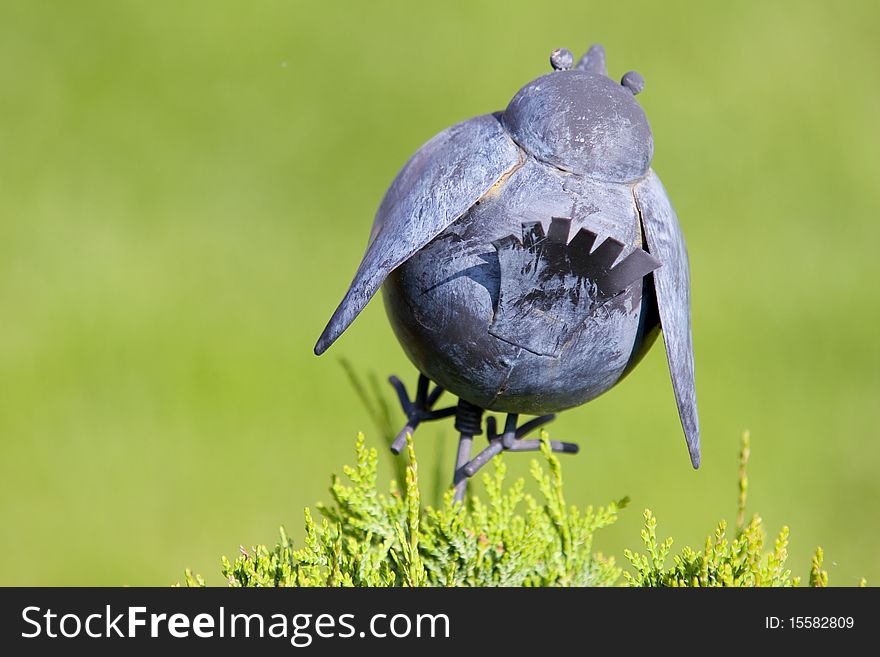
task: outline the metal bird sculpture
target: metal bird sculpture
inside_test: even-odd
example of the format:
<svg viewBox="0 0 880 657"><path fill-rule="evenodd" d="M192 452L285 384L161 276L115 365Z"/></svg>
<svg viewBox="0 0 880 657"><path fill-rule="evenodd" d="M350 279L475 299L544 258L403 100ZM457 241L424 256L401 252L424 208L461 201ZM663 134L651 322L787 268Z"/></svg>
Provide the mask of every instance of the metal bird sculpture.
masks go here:
<svg viewBox="0 0 880 657"><path fill-rule="evenodd" d="M366 253L346 294L314 348L319 356L336 340L382 286L388 318L406 354L421 374L414 400L395 376L391 378L408 420L391 447L397 454L420 423L454 415L460 440L453 480L458 501L464 498L468 478L500 451L536 451L541 442L523 437L554 418L555 412L581 405L611 388L634 368L662 330L678 410L694 469L700 463L700 438L694 381L688 256L678 220L660 180L651 169L654 139L645 114L635 97L645 86L642 76L631 70L618 83L608 78L603 47L595 45L576 64L566 48L552 51L552 71L520 88L504 111L478 116L442 131L418 150L394 179L376 214ZM487 447L472 457L473 437L482 433L485 411L508 413L500 434L493 417L486 418ZM455 407L434 409L444 389L459 397ZM576 444L552 441L554 451L577 453ZM517 427L520 414L540 416Z"/></svg>

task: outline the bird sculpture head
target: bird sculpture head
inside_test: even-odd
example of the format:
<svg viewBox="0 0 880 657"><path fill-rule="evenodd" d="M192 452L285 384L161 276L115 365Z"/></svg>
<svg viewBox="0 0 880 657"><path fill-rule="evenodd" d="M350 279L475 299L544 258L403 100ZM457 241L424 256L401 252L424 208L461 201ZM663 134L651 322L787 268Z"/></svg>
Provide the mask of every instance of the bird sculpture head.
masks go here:
<svg viewBox="0 0 880 657"><path fill-rule="evenodd" d="M568 172L607 182L630 182L643 177L649 169L653 154L653 139L646 115L634 96L644 88L644 79L635 71L626 73L619 84L606 75L604 50L594 45L574 68L572 53L565 49L554 50L551 56L551 63L555 70L532 81L517 92L501 116L504 127L521 148L537 159Z"/></svg>

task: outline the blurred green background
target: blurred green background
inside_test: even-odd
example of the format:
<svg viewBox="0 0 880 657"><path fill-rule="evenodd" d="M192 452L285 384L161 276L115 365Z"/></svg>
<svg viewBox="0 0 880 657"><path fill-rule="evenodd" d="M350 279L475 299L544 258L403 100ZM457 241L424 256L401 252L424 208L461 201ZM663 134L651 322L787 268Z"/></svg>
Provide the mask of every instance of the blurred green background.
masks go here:
<svg viewBox="0 0 880 657"><path fill-rule="evenodd" d="M391 333L377 299L326 356L317 359L311 348L357 267L379 199L401 165L421 143L455 121L504 107L518 87L547 70L550 49L565 45L580 54L594 41L606 45L611 75L637 68L648 79L642 101L655 131L657 169L678 210L691 250L698 388L704 453L700 472L689 465L660 343L626 382L590 405L565 413L550 429L555 438L581 440L583 454L564 463L569 501L583 506L630 495L633 502L618 525L597 538L597 548L616 555L637 544L642 508L650 506L678 547L700 542L720 517L735 518L737 441L744 428L752 430L751 510L761 512L769 531L792 527L792 568L805 576L814 546L823 545L832 584L880 583L880 361L878 279L880 147L880 5L862 2L453 2L437 3L3 1L0 6L0 532L1 584L167 585L188 565L220 584L218 557L248 543L274 541L279 523L300 538L302 507L328 498L329 475L351 460L357 430L382 443L339 364L347 358L362 376L397 373L412 386L416 376ZM443 466L450 467L456 444L450 424L425 426L416 436L425 471L432 471L440 440ZM528 457L507 459L515 474L525 474Z"/></svg>

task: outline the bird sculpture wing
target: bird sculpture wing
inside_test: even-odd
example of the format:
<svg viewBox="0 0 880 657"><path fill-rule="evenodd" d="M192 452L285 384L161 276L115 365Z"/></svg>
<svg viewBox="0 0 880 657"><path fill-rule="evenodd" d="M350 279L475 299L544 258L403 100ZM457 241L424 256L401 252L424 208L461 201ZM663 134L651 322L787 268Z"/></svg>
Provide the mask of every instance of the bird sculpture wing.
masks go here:
<svg viewBox="0 0 880 657"><path fill-rule="evenodd" d="M690 290L688 257L685 242L677 218L662 183L651 170L648 175L634 187L634 195L640 215L649 253L659 259L662 265L653 272L657 300L662 330L674 392L692 463L695 469L700 465L700 434L695 389L693 352L690 313Z"/></svg>
<svg viewBox="0 0 880 657"><path fill-rule="evenodd" d="M489 114L470 119L444 130L429 141L414 154L399 173L386 193L377 212L366 253L345 296L315 346L315 353L320 355L343 333L374 295L389 274L465 213L482 197L520 164L520 150L503 129L497 115Z"/></svg>

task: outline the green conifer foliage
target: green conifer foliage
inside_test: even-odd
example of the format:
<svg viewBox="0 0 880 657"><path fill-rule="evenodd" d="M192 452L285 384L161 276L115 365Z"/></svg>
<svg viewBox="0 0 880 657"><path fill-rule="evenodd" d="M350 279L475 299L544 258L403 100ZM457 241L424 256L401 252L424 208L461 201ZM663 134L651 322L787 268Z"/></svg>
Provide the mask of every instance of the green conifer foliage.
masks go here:
<svg viewBox="0 0 880 657"><path fill-rule="evenodd" d="M609 586L621 584L656 587L757 586L797 586L799 581L786 566L789 529L784 526L771 546L765 549L766 533L758 514L744 525L748 483L745 470L750 451L748 434L743 437L740 461L737 532L729 537L726 522L721 520L701 551L685 547L669 561L673 539L657 539L657 520L649 509L644 512L645 526L641 533L645 553L623 552L631 568L625 572L612 558L593 551L594 533L614 523L628 498L600 507L579 508L565 502L560 461L551 451L546 433L542 432L541 460L532 461L531 475L541 496L527 494L523 478L508 484L502 454L494 459L492 471L483 475L485 499L472 494L464 506L453 502L453 490L448 491L438 508L422 505L419 487L418 462L410 439L402 491L393 480L387 493L380 492L377 478L378 450L366 447L363 433L356 438L356 465L343 468L344 477L334 477L330 490L333 503L317 507L323 517L319 524L306 508L304 545L297 550L282 527L279 542L271 549L261 544L249 550L242 547L235 561L222 557L222 573L230 587L361 586L402 587L427 586ZM807 580L810 586L827 586L828 575L822 568L823 552L818 548ZM186 570L186 586L205 586L205 579Z"/></svg>

